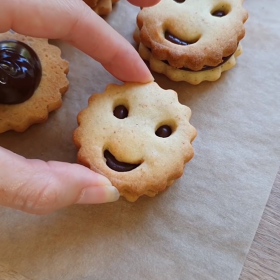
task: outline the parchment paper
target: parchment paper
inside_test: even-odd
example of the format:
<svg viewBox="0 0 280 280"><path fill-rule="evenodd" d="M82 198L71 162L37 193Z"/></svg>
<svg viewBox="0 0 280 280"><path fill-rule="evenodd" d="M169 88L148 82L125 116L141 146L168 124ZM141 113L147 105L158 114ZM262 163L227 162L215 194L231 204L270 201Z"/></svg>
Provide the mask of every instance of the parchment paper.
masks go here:
<svg viewBox="0 0 280 280"><path fill-rule="evenodd" d="M181 102L191 107L193 114L191 122L198 130L198 136L194 142L195 158L186 166L184 176L165 192L152 199L144 197L132 204L122 199L115 203L93 206L73 206L43 217L35 216L0 207L0 261L9 265L19 272L34 280L115 279L213 279L217 280L238 279L242 266L258 225L280 163L280 128L279 67L280 23L279 18L280 2L276 0L262 1L247 0L244 4L249 11L250 17L246 25L247 34L243 42L244 53L238 59L237 66L223 75L219 81L212 83L206 82L198 86L191 86L185 83L175 83L160 75L155 75L157 81L163 88L172 88L178 91ZM58 43L63 51L63 56L70 61L71 70L69 76L71 87L64 99L63 108L51 114L47 123L33 126L23 134L10 132L0 135L0 145L27 157L74 162L76 158L76 150L71 140L73 131L76 127L76 116L81 109L87 106L87 100L91 93L103 91L107 83L118 82L97 63L79 51L63 43ZM131 42L138 8L123 1L118 3L107 21Z"/></svg>

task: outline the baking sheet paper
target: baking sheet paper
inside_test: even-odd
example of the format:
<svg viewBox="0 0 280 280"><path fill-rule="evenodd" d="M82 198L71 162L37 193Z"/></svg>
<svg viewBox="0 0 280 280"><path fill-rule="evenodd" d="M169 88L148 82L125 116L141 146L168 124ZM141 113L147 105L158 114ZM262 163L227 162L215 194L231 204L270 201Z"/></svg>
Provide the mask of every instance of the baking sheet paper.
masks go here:
<svg viewBox="0 0 280 280"><path fill-rule="evenodd" d="M156 81L164 88L172 88L178 92L180 101L190 107L193 112L191 123L198 129L198 136L194 142L195 158L186 166L184 176L167 190L153 199L144 197L132 204L122 199L115 203L92 206L73 206L42 217L35 216L0 207L0 260L32 280L117 279L200 279L215 280L238 279L247 253L254 236L279 166L280 152L280 122L279 73L280 58L279 51L280 39L279 30L280 22L279 18L280 2L276 0L262 1L247 0L244 4L250 16L246 26L247 35L242 42L244 53L238 58L236 67L224 74L219 81L212 83L205 82L198 86L172 82L163 76L155 74ZM23 134L11 132L0 135L0 145L29 158L76 162L76 149L72 141L72 133L76 126L76 116L80 110L86 107L88 97L95 92L102 92L107 84L117 81L97 63L79 51L61 42L54 42L62 48L64 58L70 60L70 89L64 99L63 107L56 112L51 114L47 123L33 126ZM106 20L131 43L138 9L122 0Z"/></svg>

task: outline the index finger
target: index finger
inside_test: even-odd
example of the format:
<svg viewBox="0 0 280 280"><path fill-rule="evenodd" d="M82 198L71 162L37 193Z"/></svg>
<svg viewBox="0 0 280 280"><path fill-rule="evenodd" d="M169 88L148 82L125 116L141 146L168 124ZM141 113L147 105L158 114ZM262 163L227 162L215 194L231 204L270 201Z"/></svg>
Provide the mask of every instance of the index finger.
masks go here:
<svg viewBox="0 0 280 280"><path fill-rule="evenodd" d="M109 72L117 78L123 81L140 82L148 82L154 79L147 67L131 44L126 40L93 11L81 0L50 0L46 1L30 0L25 0L22 6L21 1L15 0L0 0L0 32L5 32L11 29L19 33L30 36L52 39L61 39L68 42L101 63Z"/></svg>

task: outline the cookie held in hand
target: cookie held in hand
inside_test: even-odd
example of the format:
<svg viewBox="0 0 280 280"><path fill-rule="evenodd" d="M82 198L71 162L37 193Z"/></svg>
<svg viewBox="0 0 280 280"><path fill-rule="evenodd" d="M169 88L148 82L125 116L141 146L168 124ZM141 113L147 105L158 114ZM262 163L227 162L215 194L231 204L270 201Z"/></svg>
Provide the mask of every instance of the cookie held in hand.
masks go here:
<svg viewBox="0 0 280 280"><path fill-rule="evenodd" d="M141 196L146 195L152 197L170 185L183 174L184 166L194 155L191 143L196 136L196 130L189 122L191 111L188 107L179 103L176 91L162 89L154 82L146 84L127 83L123 85L108 85L104 93L94 94L90 97L88 107L80 112L78 116L79 127L74 131L73 140L78 149L78 162L107 177L125 198L129 201L134 202Z"/></svg>
<svg viewBox="0 0 280 280"><path fill-rule="evenodd" d="M52 45L49 45L47 39L39 39L8 32L0 34L0 133L10 130L14 130L18 132L23 132L33 124L45 122L47 120L49 112L60 108L62 104L62 95L67 91L69 82L66 77L68 70L68 62L62 59L60 49Z"/></svg>
<svg viewBox="0 0 280 280"><path fill-rule="evenodd" d="M245 31L244 24L248 17L248 14L242 6L242 0L230 0L226 1L216 0L199 0L195 1L161 0L158 4L152 7L142 9L137 16L137 28L134 34L134 39L139 45L139 54L143 59L148 61L152 70L156 72L164 74L173 81L185 81L192 84L198 84L204 81L214 81L220 78L222 72L231 69L236 63L235 58L242 53L240 42L245 35Z"/></svg>

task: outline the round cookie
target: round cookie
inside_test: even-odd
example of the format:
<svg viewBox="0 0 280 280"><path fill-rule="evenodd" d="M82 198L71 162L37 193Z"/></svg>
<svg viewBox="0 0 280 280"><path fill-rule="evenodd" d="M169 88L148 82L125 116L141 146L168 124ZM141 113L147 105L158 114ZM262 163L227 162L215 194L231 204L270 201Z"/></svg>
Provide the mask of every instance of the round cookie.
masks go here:
<svg viewBox="0 0 280 280"><path fill-rule="evenodd" d="M14 130L18 132L24 132L31 124L46 122L49 112L60 108L62 104L62 96L68 89L69 82L66 77L69 67L69 63L61 58L61 52L59 48L48 44L48 39L42 39L34 38L10 32L0 34L0 133L10 130Z"/></svg>
<svg viewBox="0 0 280 280"><path fill-rule="evenodd" d="M141 57L149 62L152 70L159 73L163 73L172 80L177 81L185 81L195 85L205 80L210 81L215 81L220 77L222 72L228 70L236 64L235 58L242 53L240 42L245 35L245 31L244 24L248 17L248 14L242 6L242 0L229 0L225 2L220 0L208 0L186 1L162 0L155 6L141 9L137 17L137 28L134 34L134 39L139 45L139 52Z"/></svg>
<svg viewBox="0 0 280 280"><path fill-rule="evenodd" d="M162 89L154 82L146 84L126 83L122 85L108 85L104 93L94 94L90 97L88 107L80 112L78 116L79 127L74 131L73 140L78 149L78 162L101 174L105 175L127 200L134 202L141 196L146 195L152 197L170 185L183 174L184 166L193 156L194 152L191 144L196 136L196 130L189 122L191 111L188 107L179 103L176 91Z"/></svg>

